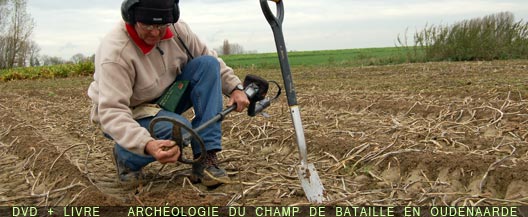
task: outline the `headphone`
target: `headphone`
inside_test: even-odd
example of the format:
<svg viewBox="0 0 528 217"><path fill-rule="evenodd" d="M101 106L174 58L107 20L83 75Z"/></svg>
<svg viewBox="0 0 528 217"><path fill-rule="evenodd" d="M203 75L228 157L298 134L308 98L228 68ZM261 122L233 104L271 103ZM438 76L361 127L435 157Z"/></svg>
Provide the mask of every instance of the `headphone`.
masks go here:
<svg viewBox="0 0 528 217"><path fill-rule="evenodd" d="M123 19L128 23L134 24L136 23L134 11L134 6L139 3L140 3L140 0L125 0L122 2L121 9L121 14ZM175 24L178 20L180 15L179 5L178 7L179 0L174 0L174 4L172 9L174 21Z"/></svg>

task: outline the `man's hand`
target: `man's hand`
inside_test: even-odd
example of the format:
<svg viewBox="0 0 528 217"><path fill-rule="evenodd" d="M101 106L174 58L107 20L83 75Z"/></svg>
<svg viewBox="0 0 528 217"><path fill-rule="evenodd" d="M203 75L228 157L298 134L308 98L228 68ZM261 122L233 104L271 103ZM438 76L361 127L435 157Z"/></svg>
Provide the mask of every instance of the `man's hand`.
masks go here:
<svg viewBox="0 0 528 217"><path fill-rule="evenodd" d="M231 94L230 98L227 104L228 107L234 104L238 105L237 106L236 111L238 112L242 112L249 104L250 103L248 98L244 91L238 90L234 90Z"/></svg>
<svg viewBox="0 0 528 217"><path fill-rule="evenodd" d="M150 155L154 157L157 161L163 164L170 163L175 163L178 159L181 153L179 148L174 141L168 140L155 140L148 142L146 146L145 147L145 152Z"/></svg>

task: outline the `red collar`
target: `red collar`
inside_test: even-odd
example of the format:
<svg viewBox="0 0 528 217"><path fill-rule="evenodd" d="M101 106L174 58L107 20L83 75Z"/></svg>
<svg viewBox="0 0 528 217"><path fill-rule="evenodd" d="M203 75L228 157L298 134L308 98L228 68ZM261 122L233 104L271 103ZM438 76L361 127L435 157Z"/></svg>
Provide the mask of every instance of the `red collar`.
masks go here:
<svg viewBox="0 0 528 217"><path fill-rule="evenodd" d="M154 46L146 44L138 35L136 31L135 30L134 26L128 23L126 23L126 28L128 33L131 37L137 46L142 50L143 54L146 54L150 52L154 47ZM174 36L169 27L168 29L167 27L165 36L161 39L163 40L171 38Z"/></svg>

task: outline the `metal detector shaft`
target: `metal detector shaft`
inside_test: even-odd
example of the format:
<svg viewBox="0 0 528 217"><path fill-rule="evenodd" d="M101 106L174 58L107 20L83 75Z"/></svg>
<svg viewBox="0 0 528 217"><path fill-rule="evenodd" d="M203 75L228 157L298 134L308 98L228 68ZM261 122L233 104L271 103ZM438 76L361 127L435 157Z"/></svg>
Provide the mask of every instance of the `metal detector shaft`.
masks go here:
<svg viewBox="0 0 528 217"><path fill-rule="evenodd" d="M196 131L194 132L199 132L204 129L213 124L224 119L226 115L235 110L237 106L238 105L234 104L233 105L225 109L221 112L215 116L211 119L194 129ZM190 138L191 136L190 134L186 133L183 137L184 140L186 140Z"/></svg>

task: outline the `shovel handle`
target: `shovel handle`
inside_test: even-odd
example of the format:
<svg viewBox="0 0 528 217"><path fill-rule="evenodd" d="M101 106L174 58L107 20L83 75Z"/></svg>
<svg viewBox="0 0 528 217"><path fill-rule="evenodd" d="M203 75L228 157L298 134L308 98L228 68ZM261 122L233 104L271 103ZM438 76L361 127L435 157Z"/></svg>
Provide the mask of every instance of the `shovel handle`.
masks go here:
<svg viewBox="0 0 528 217"><path fill-rule="evenodd" d="M285 91L287 96L288 104L289 106L293 106L297 105L296 93L293 84L293 80L289 63L288 58L284 37L282 30L282 24L284 17L284 6L282 0L260 0L261 6L263 12L265 17L269 23L273 32L274 36L280 63L282 75L284 82ZM272 13L268 3L268 1L274 1L277 5L277 17Z"/></svg>
<svg viewBox="0 0 528 217"><path fill-rule="evenodd" d="M260 0L261 7L265 16L265 17L269 23L272 27L275 26L279 27L281 26L284 19L284 10L283 1L281 0ZM276 3L277 5L277 15L275 16L271 10L269 6L268 1L272 1Z"/></svg>

